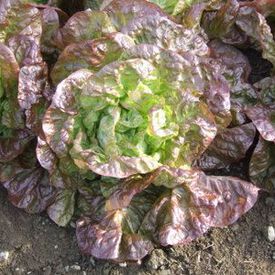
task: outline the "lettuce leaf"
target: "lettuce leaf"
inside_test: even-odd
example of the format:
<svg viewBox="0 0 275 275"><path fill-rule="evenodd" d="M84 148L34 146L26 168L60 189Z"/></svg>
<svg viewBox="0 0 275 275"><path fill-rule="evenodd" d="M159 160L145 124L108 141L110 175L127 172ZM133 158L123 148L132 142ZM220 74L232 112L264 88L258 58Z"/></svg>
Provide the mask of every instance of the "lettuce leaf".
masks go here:
<svg viewBox="0 0 275 275"><path fill-rule="evenodd" d="M274 168L274 153L275 133L274 110L275 104L274 106L275 86L274 77L269 77L263 79L255 84L254 85L257 90L258 94L258 99L257 104L252 106L248 105L246 109L246 113L253 123L259 132L260 136L259 140L255 148L250 161L249 168L249 172L251 181L257 184L257 185L270 191L273 191L275 187L273 180Z"/></svg>
<svg viewBox="0 0 275 275"><path fill-rule="evenodd" d="M247 152L252 145L254 141L256 134L256 129L252 123L248 123L243 125L232 128L225 129L216 136L214 140L196 164L205 171L208 171L225 168L231 164L236 163L241 160L245 158Z"/></svg>
<svg viewBox="0 0 275 275"><path fill-rule="evenodd" d="M32 144L20 154L17 158L13 158L13 160L8 162L0 163L0 181L7 190L8 192L8 197L12 204L19 208L23 209L29 213L40 213L44 211L55 201L56 193L56 189L49 184L49 179L48 172L40 166L37 162L35 154L35 145Z"/></svg>

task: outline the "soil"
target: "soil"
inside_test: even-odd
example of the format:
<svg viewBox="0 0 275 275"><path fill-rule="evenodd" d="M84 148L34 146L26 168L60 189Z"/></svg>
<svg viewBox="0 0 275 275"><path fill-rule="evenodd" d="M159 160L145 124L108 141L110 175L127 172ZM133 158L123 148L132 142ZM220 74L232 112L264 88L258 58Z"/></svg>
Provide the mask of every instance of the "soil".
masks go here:
<svg viewBox="0 0 275 275"><path fill-rule="evenodd" d="M114 275L125 274L236 274L275 274L275 241L270 242L267 237L267 226L275 226L275 198L267 197L263 195L253 209L238 221L235 225L222 229L213 229L207 235L192 243L191 245L171 248L157 249L140 264L115 264L98 260L80 255L77 246L73 227L59 228L49 220L46 216L30 215L21 210L14 207L6 200L6 194L4 190L0 190L0 252L9 252L9 257L6 261L0 260L0 274L7 275L31 274L36 275L67 274L85 275L94 274L110 274Z"/></svg>

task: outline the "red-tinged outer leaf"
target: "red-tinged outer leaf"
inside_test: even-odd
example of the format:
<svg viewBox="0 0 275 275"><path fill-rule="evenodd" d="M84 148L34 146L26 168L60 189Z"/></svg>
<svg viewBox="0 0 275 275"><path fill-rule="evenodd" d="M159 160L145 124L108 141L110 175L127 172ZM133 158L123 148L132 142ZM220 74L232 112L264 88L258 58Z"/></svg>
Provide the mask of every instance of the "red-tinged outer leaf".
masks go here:
<svg viewBox="0 0 275 275"><path fill-rule="evenodd" d="M37 104L43 95L42 93L46 86L47 82L47 68L45 64L40 64L42 65L35 65L25 66L20 69L19 77L18 98L19 103L21 108L27 110L25 109L30 109L33 104Z"/></svg>
<svg viewBox="0 0 275 275"><path fill-rule="evenodd" d="M72 127L67 115L61 111L58 110L53 108L49 108L46 113L43 122L43 130L46 136L46 139L51 148L55 153L56 155L60 157L64 157L68 152L68 145L67 145L69 137L68 130L69 129L63 128L63 123L65 123L69 128L70 129ZM61 134L61 139L56 137L56 136L57 131Z"/></svg>
<svg viewBox="0 0 275 275"><path fill-rule="evenodd" d="M198 28L200 24L203 14L207 7L207 3L198 3L193 5L187 10L186 10L182 19L182 24L188 28Z"/></svg>
<svg viewBox="0 0 275 275"><path fill-rule="evenodd" d="M7 46L2 43L0 43L0 63L1 73L7 81L16 81L19 71L19 67L16 59L13 53Z"/></svg>
<svg viewBox="0 0 275 275"><path fill-rule="evenodd" d="M159 173L157 170L157 172L145 175L144 177L140 177L136 179L132 179L130 178L117 187L108 199L106 203L106 210L115 210L124 208L128 207L131 201L136 194L138 194L151 185L151 184L158 175Z"/></svg>
<svg viewBox="0 0 275 275"><path fill-rule="evenodd" d="M70 221L74 213L75 205L75 192L69 189L60 189L57 194L54 203L50 205L47 209L47 212L49 216L54 222L60 226L66 226Z"/></svg>
<svg viewBox="0 0 275 275"><path fill-rule="evenodd" d="M237 35L238 40L235 42L241 42L237 41L242 37L238 37L239 35L235 33L234 26L239 10L239 4L237 0L230 0L228 1L220 1L222 5L216 8L218 9L211 10L210 8L210 12L205 12L202 21L202 25L210 39L218 38L222 37L223 42L228 41L233 42Z"/></svg>
<svg viewBox="0 0 275 275"><path fill-rule="evenodd" d="M39 136L38 138L36 150L36 155L39 162L42 167L47 170L51 173L56 167L56 162L57 160L55 155L49 146L46 142L44 138L45 137Z"/></svg>
<svg viewBox="0 0 275 275"><path fill-rule="evenodd" d="M105 12L97 11L86 10L86 11L76 13L68 20L65 26L58 30L55 36L55 42L57 46L61 49L63 49L67 46L73 43L77 43L82 41L94 39L103 37L107 34L112 34L110 33L116 32L116 30L111 22L110 18L108 16Z"/></svg>
<svg viewBox="0 0 275 275"><path fill-rule="evenodd" d="M39 44L40 37L42 32L41 19L39 10L30 6L26 4L27 0L5 0L0 2L0 42L7 42L9 39L18 35L23 35L31 37Z"/></svg>
<svg viewBox="0 0 275 275"><path fill-rule="evenodd" d="M249 163L249 172L250 180L258 186L262 188L267 189L273 191L275 187L274 179L275 173L275 144L271 142L266 141L260 136L257 146L256 146Z"/></svg>
<svg viewBox="0 0 275 275"><path fill-rule="evenodd" d="M87 197L91 209L89 217L82 217L77 223L77 237L79 246L82 252L92 255L98 258L114 260L118 262L126 261L136 261L141 259L149 253L153 248L151 241L145 236L138 233L138 230L146 214L150 209L160 193L161 188L157 187L151 188L147 188L158 173L141 177L135 177L122 182L120 186L118 181L116 186L111 187L109 198L106 202L103 196L94 193L91 198L91 192L84 192L84 196ZM101 185L105 182L96 182ZM146 181L142 184L142 178ZM119 200L123 198L125 202Z"/></svg>
<svg viewBox="0 0 275 275"><path fill-rule="evenodd" d="M23 153L22 153L16 158L9 162L0 163L0 181L7 190L8 191L9 199L14 205L30 213L39 213L44 211L48 206L54 202L56 194L56 189L50 185L48 172L41 167L37 162L34 152L35 152L35 143L29 142Z"/></svg>
<svg viewBox="0 0 275 275"><path fill-rule="evenodd" d="M8 192L8 197L12 204L19 208L23 209L29 213L40 213L44 211L55 199L56 193L54 188L49 184L49 180L48 173L44 169L40 168L36 168L27 170L17 171L15 177L3 183Z"/></svg>
<svg viewBox="0 0 275 275"><path fill-rule="evenodd" d="M43 64L43 60L40 51L40 46L34 38L30 36L20 35L18 35L13 37L9 40L7 44L14 54L19 65L21 69L22 67L37 64Z"/></svg>
<svg viewBox="0 0 275 275"><path fill-rule="evenodd" d="M43 53L49 54L53 54L57 50L55 45L54 42L54 36L56 32L57 32L61 25L67 21L68 17L65 13L60 10L56 8L48 7L46 5L46 8L42 9L41 14L43 34L41 38L41 49Z"/></svg>
<svg viewBox="0 0 275 275"><path fill-rule="evenodd" d="M119 182L107 199L105 207L103 197L92 192L87 192L91 209L90 216L81 218L77 223L77 237L79 246L82 252L102 259L111 259L119 262L127 260L132 260L136 261L142 259L153 247L151 241L155 244L164 246L171 245L185 244L202 235L211 227L223 227L233 223L253 206L256 201L258 193L258 188L249 183L233 177L222 177L208 176L197 170L185 170L162 167L152 174Z"/></svg>
<svg viewBox="0 0 275 275"><path fill-rule="evenodd" d="M125 18L126 22L131 20L134 18L155 16L168 17L168 16L161 8L156 5L146 1L142 0L112 0L109 5L105 6L104 11L106 11L113 18L113 22L119 26L120 26L122 22L118 22L120 21L119 19Z"/></svg>
<svg viewBox="0 0 275 275"><path fill-rule="evenodd" d="M229 69L233 71L236 76L237 77L241 78L247 81L248 78L251 72L251 67L249 63L248 58L241 52L236 48L230 45L228 45L224 43L219 40L212 40L208 45L210 49L210 53L211 57L216 58L222 61L222 64L226 66Z"/></svg>
<svg viewBox="0 0 275 275"><path fill-rule="evenodd" d="M136 261L140 260L153 250L153 245L149 240L145 240L137 234L123 234L122 229L123 215L123 210L117 210L109 213L101 223L96 225L92 224L90 218L82 218L77 223L77 238L80 249L84 254L92 255L97 258L114 260L120 262L127 260L130 261Z"/></svg>
<svg viewBox="0 0 275 275"><path fill-rule="evenodd" d="M242 215L246 212L255 204L258 194L258 188L249 183L233 177L223 177L207 176L201 172L194 172L196 176L193 181L179 186L165 192L159 198L151 209L147 214L139 231L144 235L151 235L154 240L164 246L170 245L187 244L204 233L211 227L223 227L233 223ZM174 170L170 173L176 177L180 176L181 170Z"/></svg>
<svg viewBox="0 0 275 275"><path fill-rule="evenodd" d="M26 130L16 130L18 131L13 131L12 137L6 138L0 138L0 162L8 162L12 160L22 153L30 141L34 138L30 131Z"/></svg>
<svg viewBox="0 0 275 275"><path fill-rule="evenodd" d="M107 37L93 40L87 40L87 41L69 45L64 50L60 55L51 73L51 77L54 84L58 85L57 84L74 72L81 69L88 69L95 72L97 71L107 64L119 59L125 49L129 48L135 44L129 37L124 35L120 33L115 33Z"/></svg>
<svg viewBox="0 0 275 275"><path fill-rule="evenodd" d="M230 93L230 87L229 83L226 79L221 73L223 70L223 65L219 61L212 59L207 58L203 63L205 71L205 83L204 94L205 100L210 109L213 114L215 114L215 118L216 122L219 126L226 127L230 124L232 118L231 117L230 108L231 110Z"/></svg>
<svg viewBox="0 0 275 275"><path fill-rule="evenodd" d="M47 211L48 215L54 222L60 226L65 226L68 224L75 213L76 196L76 192L79 187L83 184L83 180L79 174L74 168L72 164L72 160L68 158L64 157L59 159L54 153L46 142L45 138L42 134L38 137L38 141L36 151L37 158L43 168L47 169L49 172L49 180L51 185L57 189L57 195L53 204L48 207Z"/></svg>
<svg viewBox="0 0 275 275"><path fill-rule="evenodd" d="M48 144L45 140L45 137L39 136L36 151L37 158L43 168L47 169L49 171L51 184L57 188L61 189L65 189L76 190L80 186L82 181L81 176L78 171L74 165L73 160L68 156L64 156L60 158L54 153ZM92 175L86 175L90 177Z"/></svg>
<svg viewBox="0 0 275 275"><path fill-rule="evenodd" d="M251 38L252 41L257 41L258 45L262 51L263 58L268 59L274 66L275 62L275 42L270 28L265 19L263 15L259 13L253 8L244 6L240 8L236 24L247 36Z"/></svg>
<svg viewBox="0 0 275 275"><path fill-rule="evenodd" d="M197 164L200 168L206 171L224 168L230 164L235 163L239 161L245 157L248 150L253 143L256 134L256 130L253 123L243 125L232 128L222 130L215 138L211 144L206 151L198 161Z"/></svg>
<svg viewBox="0 0 275 275"><path fill-rule="evenodd" d="M271 106L266 106L259 104L255 105L257 106L249 107L246 110L246 115L250 118L263 138L268 141L275 142L275 120L274 122L275 115L275 105Z"/></svg>
<svg viewBox="0 0 275 275"><path fill-rule="evenodd" d="M20 69L19 77L18 90L18 101L21 108L25 110L26 122L26 126L38 135L40 133L42 126L41 122L49 103L44 95L49 88L48 77L48 72L47 65L42 62L34 65L29 65L25 66Z"/></svg>
<svg viewBox="0 0 275 275"><path fill-rule="evenodd" d="M121 28L121 32L131 37L138 44L142 43L147 44L151 44L157 46L161 48L168 49L177 52L188 53L192 53L198 56L207 56L209 52L205 39L194 30L185 28L181 25L176 23L169 18L162 16L149 16L147 17L137 17ZM195 61L196 59L193 57Z"/></svg>
<svg viewBox="0 0 275 275"><path fill-rule="evenodd" d="M40 44L42 32L42 24L40 11L26 4L29 1L18 1L13 0L1 2L0 9L3 9L2 18L0 15L0 20L4 25L1 36L1 41L5 42L11 52L13 53L17 63L19 74L14 74L12 80L16 76L15 80L8 87L4 87L5 94L1 108L2 117L0 122L9 128L22 129L26 127L30 129L35 133L39 132L41 128L41 119L47 107L47 101L44 96L48 97L49 84L47 80L48 76L47 65L43 61L41 54L41 49ZM10 79L5 79L5 83L9 83Z"/></svg>
<svg viewBox="0 0 275 275"><path fill-rule="evenodd" d="M273 15L275 11L275 0L254 0L252 1L246 1L243 3L241 3L241 5L253 7L257 9L257 11L264 15L266 17L270 16L268 15Z"/></svg>

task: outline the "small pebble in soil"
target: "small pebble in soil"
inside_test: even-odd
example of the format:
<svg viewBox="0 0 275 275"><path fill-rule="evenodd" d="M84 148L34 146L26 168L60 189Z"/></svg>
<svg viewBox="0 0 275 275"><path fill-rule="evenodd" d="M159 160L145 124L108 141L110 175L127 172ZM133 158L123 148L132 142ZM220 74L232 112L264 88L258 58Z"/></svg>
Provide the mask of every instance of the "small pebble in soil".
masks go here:
<svg viewBox="0 0 275 275"><path fill-rule="evenodd" d="M93 257L90 257L90 258L89 260L91 264L94 268L95 265L95 261Z"/></svg>
<svg viewBox="0 0 275 275"><path fill-rule="evenodd" d="M17 275L21 274L19 275L23 274L21 275L25 274L25 272L24 268L20 268L19 267L15 268L15 274Z"/></svg>
<svg viewBox="0 0 275 275"><path fill-rule="evenodd" d="M160 268L162 266L168 263L167 262L166 256L163 250L159 249L154 249L150 257L146 263L147 268L156 270Z"/></svg>
<svg viewBox="0 0 275 275"><path fill-rule="evenodd" d="M268 226L267 231L267 237L268 241L273 242L275 239L275 230L273 226Z"/></svg>
<svg viewBox="0 0 275 275"><path fill-rule="evenodd" d="M10 257L10 252L6 251L1 251L0 254L0 264L3 263L9 262L8 261Z"/></svg>
<svg viewBox="0 0 275 275"><path fill-rule="evenodd" d="M56 245L55 244L54 249L58 249L58 245Z"/></svg>
<svg viewBox="0 0 275 275"><path fill-rule="evenodd" d="M52 270L51 266L48 266L43 268L44 274L42 275L51 275L52 274Z"/></svg>
<svg viewBox="0 0 275 275"><path fill-rule="evenodd" d="M73 265L69 268L72 270L79 271L81 270L81 267L78 265Z"/></svg>
<svg viewBox="0 0 275 275"><path fill-rule="evenodd" d="M71 221L70 224L70 225L72 228L76 228L76 223L75 223Z"/></svg>
<svg viewBox="0 0 275 275"><path fill-rule="evenodd" d="M119 263L119 266L122 267L127 267L127 263L125 262L121 263Z"/></svg>
<svg viewBox="0 0 275 275"><path fill-rule="evenodd" d="M172 274L171 270L164 269L166 270L162 270L157 274L162 275L172 275L173 273Z"/></svg>

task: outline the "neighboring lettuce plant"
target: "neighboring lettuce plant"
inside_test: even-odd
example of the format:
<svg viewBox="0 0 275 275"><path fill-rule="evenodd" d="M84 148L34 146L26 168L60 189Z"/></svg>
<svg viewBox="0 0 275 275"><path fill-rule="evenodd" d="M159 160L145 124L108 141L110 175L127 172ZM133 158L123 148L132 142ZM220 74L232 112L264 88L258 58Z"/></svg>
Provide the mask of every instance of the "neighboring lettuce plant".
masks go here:
<svg viewBox="0 0 275 275"><path fill-rule="evenodd" d="M251 180L255 183L263 188L268 189L274 192L275 186L274 178L275 168L275 161L274 157L275 141L275 77L269 77L262 80L254 85L258 92L258 101L256 105L251 106L247 106L246 112L247 116L251 119L254 124L259 132L260 136L259 140L254 151L250 161L250 165L249 170Z"/></svg>
<svg viewBox="0 0 275 275"><path fill-rule="evenodd" d="M55 188L49 185L49 181L48 172L41 167L37 161L35 151L36 144L35 137L41 130L41 120L49 103L51 97L51 93L48 82L48 71L46 63L43 61L41 53L41 41L43 31L41 13L38 9L31 6L26 1L10 0L10 1L0 1L0 168L0 180L8 191L9 197L12 203L18 207L32 213L42 212L54 201L55 193Z"/></svg>

